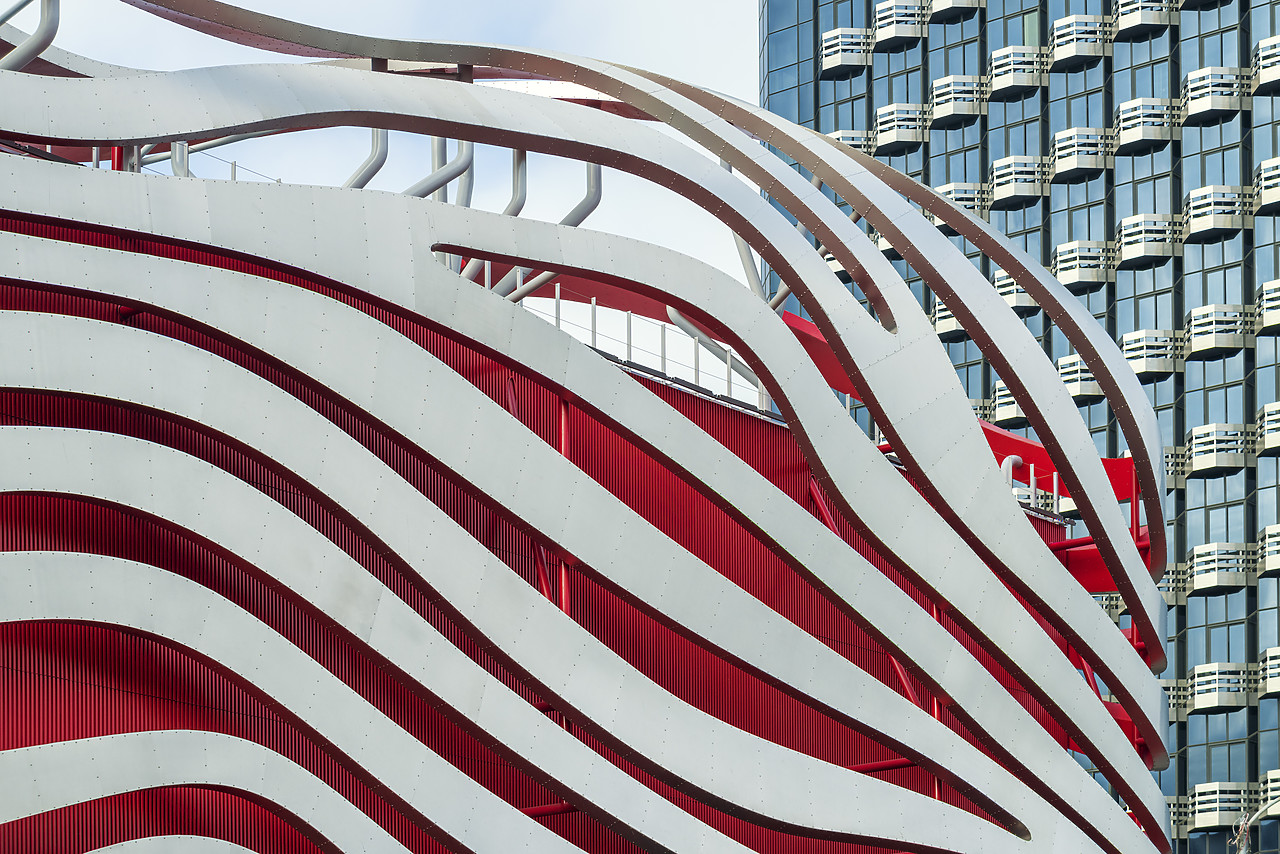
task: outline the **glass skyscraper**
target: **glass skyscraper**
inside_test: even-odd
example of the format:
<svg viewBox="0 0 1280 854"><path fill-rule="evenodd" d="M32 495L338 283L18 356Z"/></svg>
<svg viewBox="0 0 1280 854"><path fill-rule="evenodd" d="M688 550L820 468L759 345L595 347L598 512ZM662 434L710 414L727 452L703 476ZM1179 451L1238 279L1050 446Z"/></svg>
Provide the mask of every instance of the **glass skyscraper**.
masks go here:
<svg viewBox="0 0 1280 854"><path fill-rule="evenodd" d="M1171 562L1162 585L1169 608L1170 768L1158 776L1172 809L1177 852L1227 852L1228 818L1280 795L1280 517L1277 512L1280 448L1280 247L1276 223L1280 209L1280 1L1049 0L760 0L760 102L774 112L868 152L988 218L1058 276L1120 342L1156 407L1167 450ZM974 345L902 260L893 261L924 302L976 407L1001 427L1026 431L1021 413ZM1068 379L1082 366L1037 306L973 247L953 237L1024 319ZM1079 383L1078 404L1101 452L1112 457L1126 452L1112 414ZM1254 843L1256 851L1280 852L1280 821L1267 820Z"/></svg>

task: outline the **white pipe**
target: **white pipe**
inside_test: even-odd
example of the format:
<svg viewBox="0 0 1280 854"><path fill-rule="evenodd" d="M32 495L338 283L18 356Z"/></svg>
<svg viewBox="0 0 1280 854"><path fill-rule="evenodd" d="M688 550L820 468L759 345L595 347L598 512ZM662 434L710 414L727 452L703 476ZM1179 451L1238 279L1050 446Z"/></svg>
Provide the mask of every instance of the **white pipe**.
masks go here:
<svg viewBox="0 0 1280 854"><path fill-rule="evenodd" d="M1021 457L1017 455L1008 455L1001 463L1001 471L1005 481L1008 486L1012 487L1013 483L1013 473L1014 469L1023 465L1023 461Z"/></svg>
<svg viewBox="0 0 1280 854"><path fill-rule="evenodd" d="M60 0L41 0L41 18L37 27L28 38L18 45L0 60L0 69L16 71L20 71L48 47L53 41L59 27L60 15ZM14 15L22 7L15 7L5 14Z"/></svg>
<svg viewBox="0 0 1280 854"><path fill-rule="evenodd" d="M502 212L503 216L517 216L522 210L527 200L527 153L522 150L512 150L512 185L511 198ZM473 257L461 273L463 277L474 281L482 263L489 264ZM490 280L486 278L486 289L491 286ZM489 269L486 265L486 276Z"/></svg>
<svg viewBox="0 0 1280 854"><path fill-rule="evenodd" d="M364 188L380 170L385 165L389 151L389 130L375 127L372 131L371 150L369 155L356 171L342 186L346 188Z"/></svg>
<svg viewBox="0 0 1280 854"><path fill-rule="evenodd" d="M171 144L172 160L172 172L175 177L194 177L190 170L190 155L188 143L182 142L175 142Z"/></svg>
<svg viewBox="0 0 1280 854"><path fill-rule="evenodd" d="M757 267L749 245L736 231L732 233L748 285L762 300L766 297ZM732 173L732 165L722 159L719 164L728 171Z"/></svg>
<svg viewBox="0 0 1280 854"><path fill-rule="evenodd" d="M695 340L695 359L697 354L699 345L712 353L719 361L728 365L732 358L731 354L717 342L707 336L674 308L668 306L667 313L671 322ZM761 382L748 365L740 359L735 364L736 370L751 383L760 386Z"/></svg>
<svg viewBox="0 0 1280 854"><path fill-rule="evenodd" d="M462 174L472 163L474 146L469 140L460 140L457 151L454 158L414 185L406 189L403 194L421 198L443 190L447 184Z"/></svg>
<svg viewBox="0 0 1280 854"><path fill-rule="evenodd" d="M560 221L560 225L577 227L598 207L602 197L602 169L599 164L587 163L587 188L584 196L572 210ZM526 282L518 291L514 291L515 270L511 270L495 287L495 291L508 297L512 301L516 301L534 292L555 277L555 272L543 273ZM532 268L523 268L525 278L532 272Z"/></svg>
<svg viewBox="0 0 1280 854"><path fill-rule="evenodd" d="M4 13L0 13L0 25L7 23L34 0L18 0L18 2Z"/></svg>
<svg viewBox="0 0 1280 854"><path fill-rule="evenodd" d="M256 138L274 133L273 130L253 133L237 134L188 145L188 153L194 153L248 139ZM173 155L173 146L167 151L155 154L147 154L147 152L155 148L156 143L142 148L142 165L149 165L171 159Z"/></svg>

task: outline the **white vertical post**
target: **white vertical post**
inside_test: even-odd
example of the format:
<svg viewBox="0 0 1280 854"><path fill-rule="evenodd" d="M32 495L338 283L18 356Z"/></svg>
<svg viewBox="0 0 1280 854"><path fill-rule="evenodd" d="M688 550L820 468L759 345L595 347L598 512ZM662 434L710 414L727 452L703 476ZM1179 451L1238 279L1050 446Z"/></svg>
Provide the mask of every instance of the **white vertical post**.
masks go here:
<svg viewBox="0 0 1280 854"><path fill-rule="evenodd" d="M1037 492L1035 466L1034 462L1029 464L1029 479L1030 487L1031 505L1033 508L1037 507Z"/></svg>
<svg viewBox="0 0 1280 854"><path fill-rule="evenodd" d="M1057 471L1054 471L1052 481L1053 512L1060 515L1060 494L1059 475Z"/></svg>
<svg viewBox="0 0 1280 854"><path fill-rule="evenodd" d="M492 289L492 268L491 261L487 260L484 263L484 285L486 289Z"/></svg>
<svg viewBox="0 0 1280 854"><path fill-rule="evenodd" d="M626 322L625 349L626 361L630 362L633 361L632 356L632 327L633 313L629 310L626 314Z"/></svg>
<svg viewBox="0 0 1280 854"><path fill-rule="evenodd" d="M726 397L732 397L733 356L732 350L726 350L726 358L725 362L726 368Z"/></svg>
<svg viewBox="0 0 1280 854"><path fill-rule="evenodd" d="M554 305L555 311L555 324L557 329L561 328L561 284L557 281L555 284L555 301Z"/></svg>
<svg viewBox="0 0 1280 854"><path fill-rule="evenodd" d="M100 168L100 164L99 160L100 156L100 148L97 146L92 147L92 152L93 168Z"/></svg>
<svg viewBox="0 0 1280 854"><path fill-rule="evenodd" d="M230 180L234 182L237 180L237 162L233 160L230 164Z"/></svg>
<svg viewBox="0 0 1280 854"><path fill-rule="evenodd" d="M851 395L847 393L845 395L845 406L847 415L851 415Z"/></svg>
<svg viewBox="0 0 1280 854"><path fill-rule="evenodd" d="M519 291L522 287L524 283L524 269L520 267L517 267L516 272L516 283L515 290Z"/></svg>
<svg viewBox="0 0 1280 854"><path fill-rule="evenodd" d="M694 347L693 356L694 385L700 386L700 345L696 339L692 339Z"/></svg>
<svg viewBox="0 0 1280 854"><path fill-rule="evenodd" d="M591 342L592 349L597 347L597 298L592 296L590 306L591 304L590 320Z"/></svg>
<svg viewBox="0 0 1280 854"><path fill-rule="evenodd" d="M660 326L660 372L667 375L667 359L666 355L667 327L663 322Z"/></svg>

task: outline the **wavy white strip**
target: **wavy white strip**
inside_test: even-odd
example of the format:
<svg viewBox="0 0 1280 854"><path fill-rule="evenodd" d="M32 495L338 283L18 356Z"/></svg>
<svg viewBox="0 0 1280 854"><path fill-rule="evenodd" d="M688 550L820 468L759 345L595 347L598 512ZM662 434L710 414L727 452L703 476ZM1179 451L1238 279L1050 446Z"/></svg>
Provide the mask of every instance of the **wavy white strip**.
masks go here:
<svg viewBox="0 0 1280 854"><path fill-rule="evenodd" d="M375 822L322 781L288 759L253 742L223 734L198 731L171 730L135 732L0 751L0 776L5 794L0 800L0 824L93 800L156 787L194 785L217 786L252 794L291 813L345 854L408 854L407 850ZM4 620L35 618L51 610L97 622L102 617L85 613L81 581L90 576L128 575L137 566L125 561L94 556L41 553L0 553L0 579L8 591L0 609ZM15 584L29 584L41 591L61 582L63 590L50 592L40 605L18 601ZM104 599L119 598L104 590ZM119 845L102 850L128 850ZM145 587L135 592L146 594L153 591Z"/></svg>

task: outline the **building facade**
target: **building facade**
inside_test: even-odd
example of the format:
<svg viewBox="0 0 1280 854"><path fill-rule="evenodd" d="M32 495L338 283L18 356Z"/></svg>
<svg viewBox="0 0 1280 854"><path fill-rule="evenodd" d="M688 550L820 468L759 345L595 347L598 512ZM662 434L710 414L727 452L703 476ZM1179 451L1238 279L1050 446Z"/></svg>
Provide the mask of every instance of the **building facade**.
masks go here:
<svg viewBox="0 0 1280 854"><path fill-rule="evenodd" d="M326 30L209 0L138 0L144 9L229 40L315 60L148 72L94 62L51 47L59 3L48 0L36 34L0 33L15 48L0 55L0 852L252 851L256 854L444 854L691 852L702 854L1146 854L1170 849L1168 805L1150 771L1167 766L1163 600L1149 565L1165 566L1164 455L1156 412L1117 344L1071 291L995 229L913 179L771 113L651 72L541 49L381 38ZM757 252L809 316L783 310L785 298L687 255L585 222L607 187L606 167L658 185L713 216L754 273ZM371 131L342 186L200 178L190 155L254 134L288 145L291 132L349 125ZM881 246L904 257L1001 374L1034 439L980 421L929 316ZM937 223L981 247L1057 324L1079 358L1067 381L1020 317L937 228ZM521 216L531 157L572 158L586 171L585 196L557 223ZM386 160L391 130L433 138L425 176L399 193L367 186ZM500 212L470 205L481 145L510 157L511 200ZM1075 405L1077 396L1110 402L1131 456L1103 456ZM877 232L875 244L788 162L761 149L762 138L851 205ZM877 420L874 441L848 416L854 402ZM660 328L657 351L646 353L632 327ZM1123 631L1091 594L1130 615ZM626 324L612 343L596 313Z"/></svg>
<svg viewBox="0 0 1280 854"><path fill-rule="evenodd" d="M1159 775L1187 851L1223 851L1227 832L1193 817L1208 810L1222 824L1233 811L1210 809L1227 790L1245 806L1280 795L1280 726L1272 672L1279 672L1277 463L1280 260L1276 215L1280 210L1280 125L1275 94L1280 80L1280 4L1267 0L1175 3L1170 0L1055 0L1046 4L1008 0L761 0L760 102L774 112L866 152L929 185L988 221L1055 273L1120 343L1156 409L1168 458L1170 563L1162 586L1169 606L1166 683L1171 692L1170 768ZM997 423L1021 431L1025 423L1002 381L946 306L917 285L972 400ZM1037 305L971 243L952 238L1020 315L1068 380L1078 368L1076 354ZM1118 455L1127 448L1105 401L1076 396L1100 453ZM1201 699L1225 673L1239 680L1240 690L1221 706ZM1262 851L1278 850L1275 822L1263 822ZM901 273L919 281L907 262L890 254Z"/></svg>

